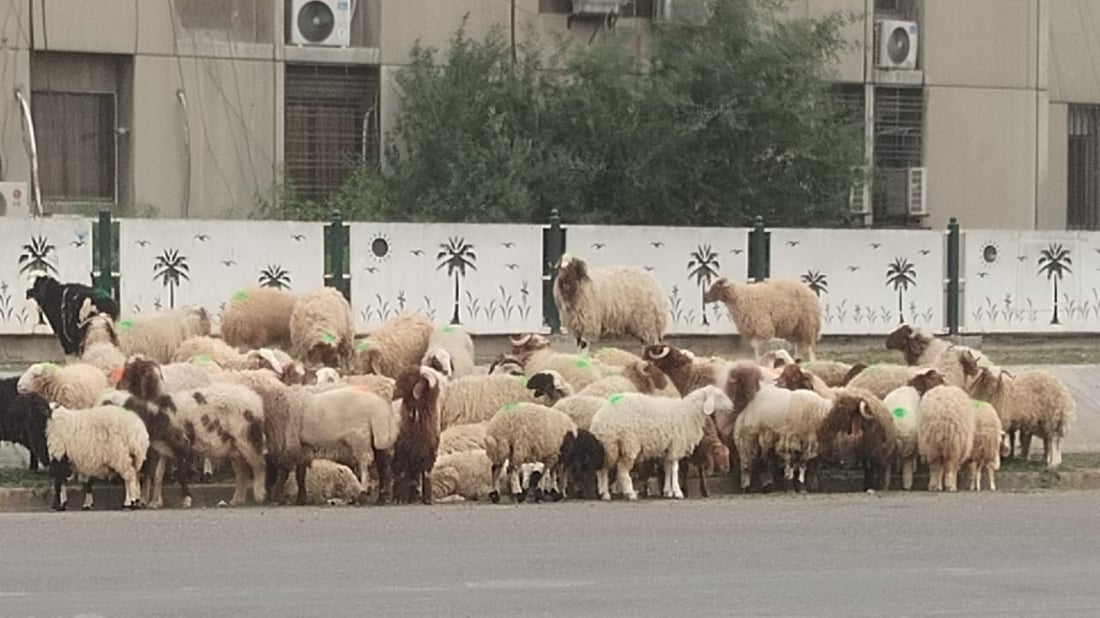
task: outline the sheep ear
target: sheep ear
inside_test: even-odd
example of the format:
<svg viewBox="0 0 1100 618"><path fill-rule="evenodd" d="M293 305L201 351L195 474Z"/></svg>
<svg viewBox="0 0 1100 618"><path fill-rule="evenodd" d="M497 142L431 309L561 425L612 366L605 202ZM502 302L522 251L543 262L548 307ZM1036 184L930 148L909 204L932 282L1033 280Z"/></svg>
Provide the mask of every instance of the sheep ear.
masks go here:
<svg viewBox="0 0 1100 618"><path fill-rule="evenodd" d="M704 399L703 406L703 410L704 414L709 416L714 414L716 405L716 401L717 397L713 392L708 392Z"/></svg>
<svg viewBox="0 0 1100 618"><path fill-rule="evenodd" d="M425 381L418 381L413 388L412 394L413 398L419 400L423 396L423 392L425 387Z"/></svg>
<svg viewBox="0 0 1100 618"><path fill-rule="evenodd" d="M873 418L870 408L865 400L861 400L858 408L860 415L869 420Z"/></svg>

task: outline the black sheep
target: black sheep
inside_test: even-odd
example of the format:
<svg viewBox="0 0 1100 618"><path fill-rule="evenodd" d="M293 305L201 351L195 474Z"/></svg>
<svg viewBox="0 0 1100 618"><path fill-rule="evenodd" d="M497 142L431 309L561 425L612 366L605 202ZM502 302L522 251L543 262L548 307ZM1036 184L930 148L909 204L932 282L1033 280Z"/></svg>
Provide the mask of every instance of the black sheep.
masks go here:
<svg viewBox="0 0 1100 618"><path fill-rule="evenodd" d="M98 312L105 313L117 321L119 314L118 305L107 292L78 283L69 283L63 284L50 276L37 276L33 285L26 293L26 298L35 300L59 340L66 355L73 355L79 353L83 339L83 330L80 320L79 311L84 302L89 299Z"/></svg>
<svg viewBox="0 0 1100 618"><path fill-rule="evenodd" d="M34 444L31 428L32 415L43 409L48 410L50 405L41 397L33 394L21 395L17 392L18 377L0 379L0 441L5 441L24 446L31 453L29 467L31 471L38 471L39 460L45 466L48 458L44 448L44 436L41 444Z"/></svg>
<svg viewBox="0 0 1100 618"><path fill-rule="evenodd" d="M564 436L559 452L559 464L564 472L561 484L572 494L582 496L588 493L595 494L595 473L604 467L606 454L603 446L596 437L587 430L579 429L575 434L569 433ZM589 487L591 492L584 491Z"/></svg>

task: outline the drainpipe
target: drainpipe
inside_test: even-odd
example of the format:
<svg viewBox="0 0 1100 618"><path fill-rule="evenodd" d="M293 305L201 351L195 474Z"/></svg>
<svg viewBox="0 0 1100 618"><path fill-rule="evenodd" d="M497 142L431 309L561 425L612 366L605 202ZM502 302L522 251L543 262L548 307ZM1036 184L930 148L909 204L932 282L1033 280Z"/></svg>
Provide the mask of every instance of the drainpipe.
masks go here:
<svg viewBox="0 0 1100 618"><path fill-rule="evenodd" d="M189 119L186 96L183 90L179 89L176 94L177 99L183 111L184 129L184 143L187 154L186 177L186 183L184 189L183 219L189 218L189 213L191 202L192 160Z"/></svg>
<svg viewBox="0 0 1100 618"><path fill-rule="evenodd" d="M24 127L28 137L32 180L32 192L34 211L34 216L43 216L38 166L37 144L33 120L28 103L20 88L15 88L15 97L18 101L22 111Z"/></svg>

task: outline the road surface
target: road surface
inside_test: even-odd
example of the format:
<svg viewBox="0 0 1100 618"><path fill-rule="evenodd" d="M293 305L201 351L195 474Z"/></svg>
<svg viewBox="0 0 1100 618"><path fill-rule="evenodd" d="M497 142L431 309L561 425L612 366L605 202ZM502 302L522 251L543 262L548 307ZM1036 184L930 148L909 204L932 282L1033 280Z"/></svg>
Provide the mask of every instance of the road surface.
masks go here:
<svg viewBox="0 0 1100 618"><path fill-rule="evenodd" d="M0 562L0 616L361 616L368 615L463 616L518 615L571 616L883 616L887 615L1100 616L1098 493L1067 493L930 495L914 494L731 497L707 500L553 504L221 509L184 511L25 513L0 515Z"/></svg>

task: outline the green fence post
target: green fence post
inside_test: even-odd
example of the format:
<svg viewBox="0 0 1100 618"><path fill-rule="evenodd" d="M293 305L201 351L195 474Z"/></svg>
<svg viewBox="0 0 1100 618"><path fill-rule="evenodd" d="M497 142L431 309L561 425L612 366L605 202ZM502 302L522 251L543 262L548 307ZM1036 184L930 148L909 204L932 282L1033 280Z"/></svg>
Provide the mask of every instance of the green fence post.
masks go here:
<svg viewBox="0 0 1100 618"><path fill-rule="evenodd" d="M325 238L326 249L331 263L331 274L326 284L337 289L350 301L350 295L345 277L346 273L346 266L345 257L347 250L347 231L343 223L341 214L339 210L335 210L332 214L331 222L327 227Z"/></svg>
<svg viewBox="0 0 1100 618"><path fill-rule="evenodd" d="M98 239L98 255L93 257L97 263L98 273L94 286L116 300L114 293L113 276L112 251L114 245L111 212L105 209L99 211L98 225L96 232Z"/></svg>
<svg viewBox="0 0 1100 618"><path fill-rule="evenodd" d="M770 232L766 230L761 216L755 216L754 224L749 234L748 277L754 281L765 281L770 275Z"/></svg>
<svg viewBox="0 0 1100 618"><path fill-rule="evenodd" d="M960 231L958 222L956 217L951 217L948 225L947 248L947 292L946 305L948 330L950 335L957 335L959 331L960 285Z"/></svg>
<svg viewBox="0 0 1100 618"><path fill-rule="evenodd" d="M543 314L544 322L551 328L551 334L560 334L560 317L553 296L553 288L557 264L564 253L566 244L566 231L561 225L560 213L558 209L552 209L549 218L549 227L543 229L543 267L542 278Z"/></svg>

